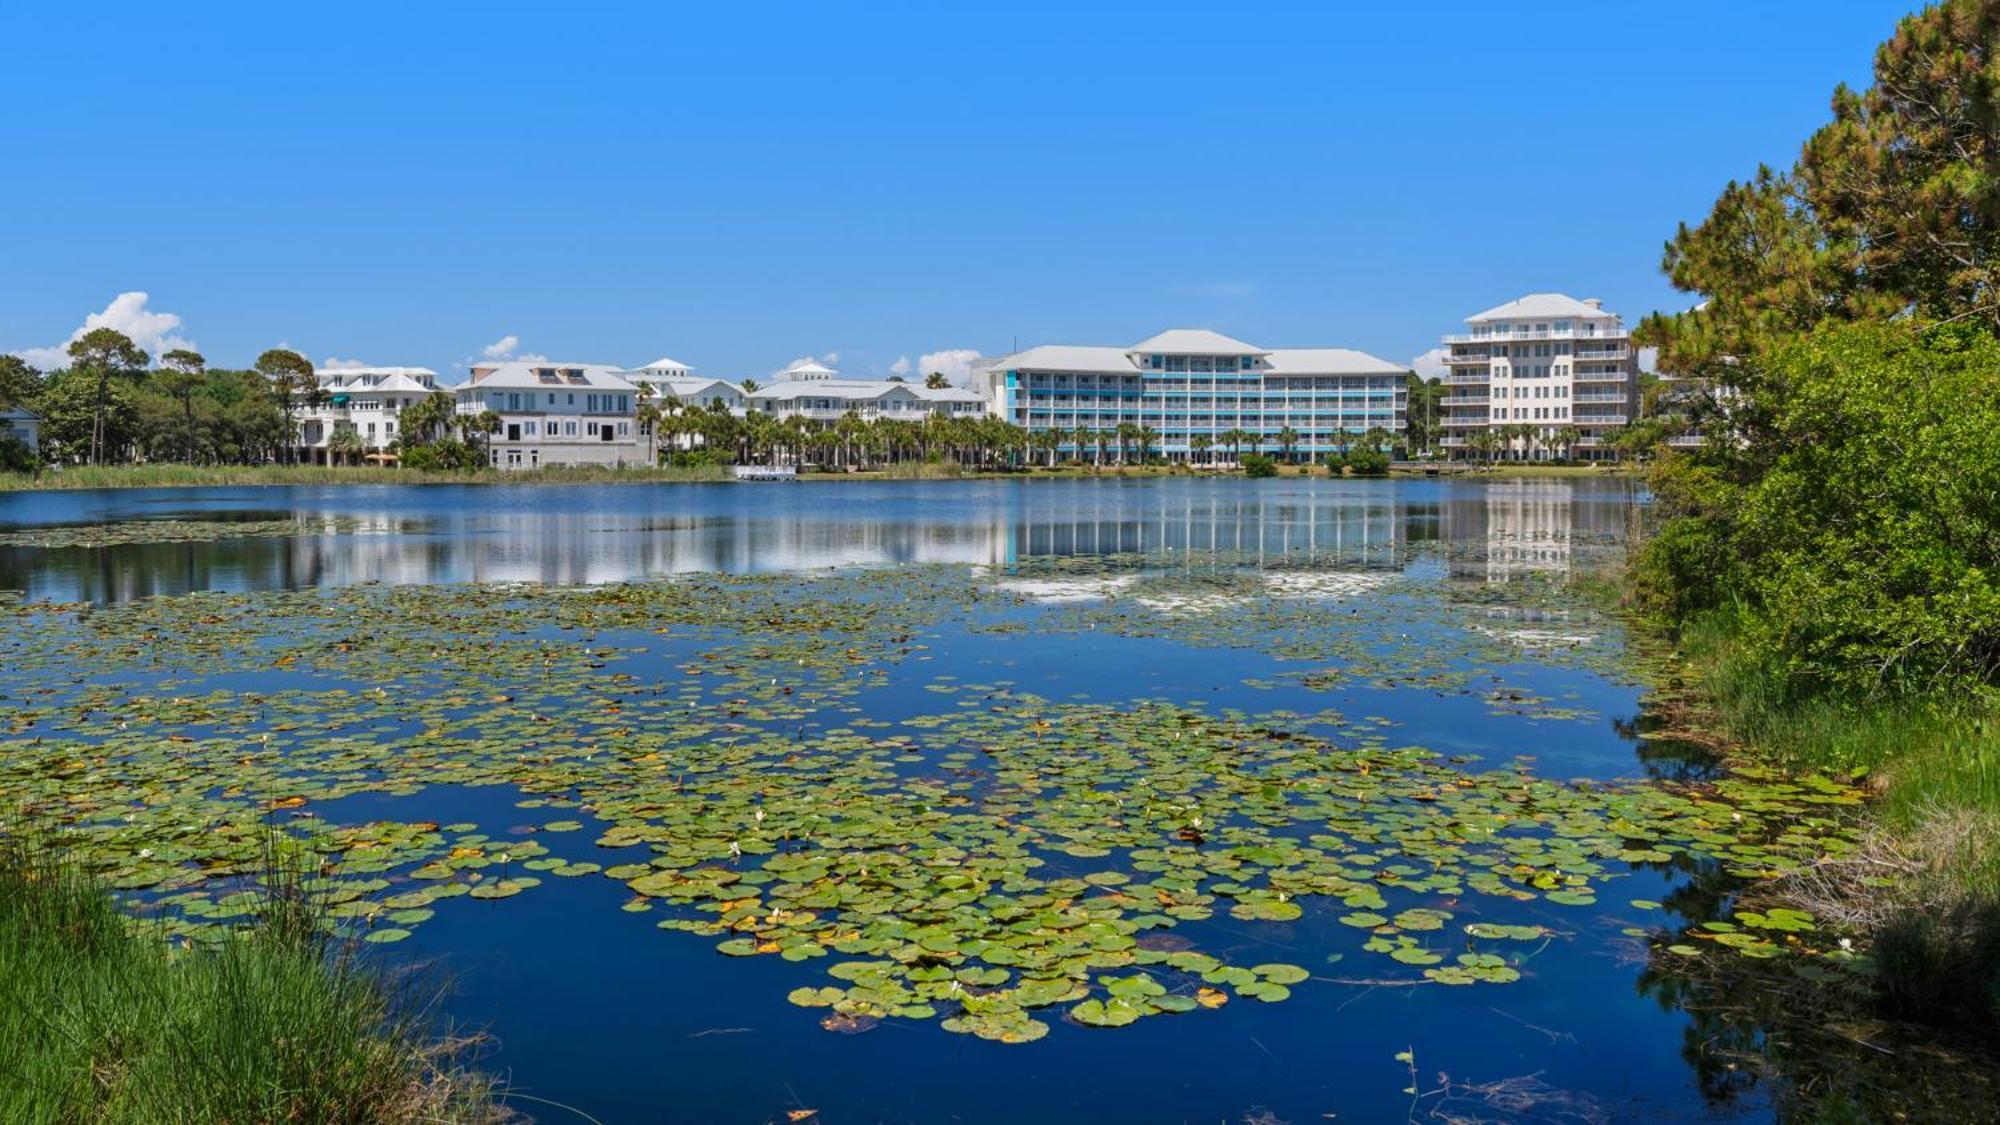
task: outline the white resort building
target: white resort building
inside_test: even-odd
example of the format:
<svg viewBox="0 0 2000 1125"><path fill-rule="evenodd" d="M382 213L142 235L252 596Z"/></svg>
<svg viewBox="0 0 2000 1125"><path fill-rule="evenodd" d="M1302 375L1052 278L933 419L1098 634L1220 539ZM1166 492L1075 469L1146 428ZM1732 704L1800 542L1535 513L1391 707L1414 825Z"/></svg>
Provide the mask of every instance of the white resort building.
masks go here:
<svg viewBox="0 0 2000 1125"><path fill-rule="evenodd" d="M1565 455L1584 460L1614 460L1610 439L1636 416L1638 356L1620 317L1594 299L1580 300L1556 292L1526 296L1466 318L1467 332L1442 337L1447 346L1442 445L1453 459L1551 460Z"/></svg>
<svg viewBox="0 0 2000 1125"><path fill-rule="evenodd" d="M37 414L22 407L0 408L0 438L11 438L21 441L31 453L39 454L39 436L41 420Z"/></svg>
<svg viewBox="0 0 2000 1125"><path fill-rule="evenodd" d="M459 415L476 415L490 411L498 417L499 426L486 440L492 466L504 469L528 469L554 465L646 466L649 462L648 446L640 440L636 418L638 389L617 366L595 364L509 361L473 365L470 379L454 389Z"/></svg>
<svg viewBox="0 0 2000 1125"><path fill-rule="evenodd" d="M987 398L974 390L953 386L934 388L894 379L880 380L842 379L837 372L815 361L802 359L773 374L772 383L745 393L746 409L780 418L801 417L814 421L835 422L850 411L863 419L920 420L927 416L978 417L986 414Z"/></svg>
<svg viewBox="0 0 2000 1125"><path fill-rule="evenodd" d="M348 453L383 461L399 438L398 416L402 410L439 391L435 372L425 367L354 367L317 370L315 374L322 400L299 414L299 443L315 461L330 461ZM350 445L335 439L342 431L351 431L358 441Z"/></svg>
<svg viewBox="0 0 2000 1125"><path fill-rule="evenodd" d="M1255 450L1312 458L1349 449L1368 431L1379 429L1399 439L1406 425L1408 369L1360 351L1338 348L1276 349L1260 347L1207 330L1175 328L1128 347L1044 345L987 363L983 373L997 415L1033 433L1051 431L1073 437L1059 448L1072 457L1086 452L1074 438L1078 430L1114 434L1122 424L1152 429L1151 447L1173 461L1212 461ZM1250 435L1232 442L1232 431Z"/></svg>

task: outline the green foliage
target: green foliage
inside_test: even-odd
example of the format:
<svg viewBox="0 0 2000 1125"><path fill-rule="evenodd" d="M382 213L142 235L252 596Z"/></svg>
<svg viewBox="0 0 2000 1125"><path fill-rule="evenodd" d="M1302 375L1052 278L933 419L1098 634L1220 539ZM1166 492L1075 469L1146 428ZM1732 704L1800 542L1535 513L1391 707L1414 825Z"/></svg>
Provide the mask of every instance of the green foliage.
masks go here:
<svg viewBox="0 0 2000 1125"><path fill-rule="evenodd" d="M152 928L128 924L108 894L60 857L24 852L16 844L0 862L0 1057L7 1061L0 1083L0 1119L23 1124L69 1122L490 1120L493 1116L483 1083L450 1070L450 1053L436 1050L403 1015L385 984L347 955L332 953L310 927L274 924L235 934L206 949L172 949Z"/></svg>
<svg viewBox="0 0 2000 1125"><path fill-rule="evenodd" d="M424 444L407 445L402 452L401 462L404 467L418 471L469 471L485 467L486 459L479 449L455 437L451 437Z"/></svg>
<svg viewBox="0 0 2000 1125"><path fill-rule="evenodd" d="M40 461L37 455L20 439L9 434L0 435L0 472L31 473L39 469Z"/></svg>
<svg viewBox="0 0 2000 1125"><path fill-rule="evenodd" d="M1390 458L1387 452L1379 448L1363 446L1350 450L1345 459L1346 469L1355 476L1370 477L1382 477L1388 475L1390 468Z"/></svg>
<svg viewBox="0 0 2000 1125"><path fill-rule="evenodd" d="M1673 462L1654 478L1663 511L1676 518L1643 551L1639 572L1642 590L1653 606L1675 620L1721 603L1741 606L1744 635L1789 696L1910 694L1984 686L2000 666L2000 421L2000 346L1988 332L1962 327L1925 330L1894 324L1829 327L1768 350L1769 386L1763 405L1772 445L1761 473L1741 482L1714 468Z"/></svg>
<svg viewBox="0 0 2000 1125"><path fill-rule="evenodd" d="M39 373L18 356L0 353L0 410L32 402L39 390L41 378Z"/></svg>
<svg viewBox="0 0 2000 1125"><path fill-rule="evenodd" d="M1245 476L1254 479L1270 478L1277 476L1277 464L1273 458L1263 454L1251 453L1243 456L1241 462Z"/></svg>

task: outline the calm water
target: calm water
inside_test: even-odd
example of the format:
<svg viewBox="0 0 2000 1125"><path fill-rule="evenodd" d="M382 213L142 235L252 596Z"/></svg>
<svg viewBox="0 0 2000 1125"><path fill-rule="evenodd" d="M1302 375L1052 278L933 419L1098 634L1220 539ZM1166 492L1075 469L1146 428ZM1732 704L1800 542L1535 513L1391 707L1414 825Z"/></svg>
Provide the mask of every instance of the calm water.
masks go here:
<svg viewBox="0 0 2000 1125"><path fill-rule="evenodd" d="M1392 740L1496 764L1525 755L1546 776L1624 778L1699 766L1645 760L1633 731L1644 722L1638 690L1611 662L1547 657L1546 643L1617 653L1615 627L1539 618L1492 593L1614 563L1639 496L1628 481L1107 481L828 483L784 485L246 488L0 495L0 531L151 520L339 520L335 533L69 548L0 547L0 585L42 600L114 602L204 590L246 591L371 583L610 583L692 571L769 572L912 564L968 564L992 583L1057 612L1092 592L1037 577L1009 585L1009 574L1039 560L1136 554L1167 575L1207 558L1311 560L1363 606L1382 582L1416 598L1462 597L1473 629L1521 639L1510 662L1482 666L1470 690L1382 674L1327 688L1301 684L1277 618L1270 652L1203 631L1148 637L1091 628L1030 629L1004 635L943 627L928 636L921 677L903 671L852 701L872 718L894 721L936 705L918 679L1008 684L1050 698L1344 714L1376 720ZM1771 1114L1762 1088L1689 1066L1690 1019L1642 979L1644 952L1620 931L1637 923L1626 899L1670 899L1682 877L1636 869L1592 909L1548 908L1547 924L1570 936L1535 954L1512 986L1456 988L1335 983L1354 933L1323 910L1281 927L1219 918L1180 930L1217 954L1295 962L1323 975L1277 1005L1240 1002L1198 1016L1154 1018L1108 1032L1061 1024L1036 1044L1006 1047L896 1019L858 1036L830 1034L783 997L815 972L774 957L717 958L707 940L656 930L657 917L618 910L631 893L610 879L554 879L515 903L449 902L395 954L436 961L453 986L445 1007L461 1023L490 1029L500 1045L487 1061L522 1091L612 1121L764 1121L810 1106L826 1121L1084 1121L1403 1120L1411 1108L1399 1051L1412 1050L1426 1091L1448 1074L1454 1089L1421 1107L1482 1119L1623 1120ZM359 796L315 810L327 820L469 820L499 833L538 820L507 788L433 787L411 796ZM560 855L592 859L593 820L549 845ZM1356 629L1398 629L1398 622L1356 610ZM1487 684L1542 703L1496 705ZM1412 619L1405 627L1426 644L1439 623ZM522 1102L540 1120L569 1120L564 1110ZM640 672L672 677L675 653Z"/></svg>

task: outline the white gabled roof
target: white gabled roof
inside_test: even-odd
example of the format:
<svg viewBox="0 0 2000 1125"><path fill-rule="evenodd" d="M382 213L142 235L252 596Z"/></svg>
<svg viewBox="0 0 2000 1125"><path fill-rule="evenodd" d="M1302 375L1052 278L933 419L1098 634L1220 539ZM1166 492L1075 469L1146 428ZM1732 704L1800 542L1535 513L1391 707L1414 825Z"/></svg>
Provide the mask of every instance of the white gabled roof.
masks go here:
<svg viewBox="0 0 2000 1125"><path fill-rule="evenodd" d="M1466 323L1474 324L1492 321L1542 317L1609 318L1617 315L1562 293L1539 293L1524 296L1466 318Z"/></svg>
<svg viewBox="0 0 2000 1125"><path fill-rule="evenodd" d="M668 357L662 357L636 370L642 372L686 372L691 370L688 366Z"/></svg>
<svg viewBox="0 0 2000 1125"><path fill-rule="evenodd" d="M1178 354L1220 356L1258 356L1267 354L1267 350L1206 329L1169 329L1132 346L1128 351L1139 354Z"/></svg>
<svg viewBox="0 0 2000 1125"><path fill-rule="evenodd" d="M481 363L471 366L471 379L453 389L461 391L476 388L555 391L567 388L634 392L637 388L619 374L621 369L613 365L545 362L506 361L495 363ZM546 381L539 375L541 371L555 371L554 381ZM578 372L576 379L570 378L569 372Z"/></svg>
<svg viewBox="0 0 2000 1125"><path fill-rule="evenodd" d="M1406 373L1407 367L1357 350L1340 348L1309 348L1305 349L1277 349L1266 354L1268 369L1272 374L1293 375L1400 375Z"/></svg>
<svg viewBox="0 0 2000 1125"><path fill-rule="evenodd" d="M741 388L721 378L685 376L653 376L641 376L643 382L658 387L663 387L678 397L703 393L713 387L719 385L740 394Z"/></svg>
<svg viewBox="0 0 2000 1125"><path fill-rule="evenodd" d="M1129 374L1137 371L1128 349L1115 347L1058 345L1042 345L1002 358L989 365L989 369L1070 372L1105 372Z"/></svg>
<svg viewBox="0 0 2000 1125"><path fill-rule="evenodd" d="M41 417L34 412L24 407L15 406L7 408L0 408L0 418L41 421Z"/></svg>
<svg viewBox="0 0 2000 1125"><path fill-rule="evenodd" d="M804 378L832 378L838 374L834 370L809 358L794 361L772 375L777 379L784 380Z"/></svg>
<svg viewBox="0 0 2000 1125"><path fill-rule="evenodd" d="M338 366L315 369L315 374L322 378L331 376L346 377L357 377L368 376L385 377L401 375L410 377L425 376L435 377L436 372L426 367L415 366Z"/></svg>

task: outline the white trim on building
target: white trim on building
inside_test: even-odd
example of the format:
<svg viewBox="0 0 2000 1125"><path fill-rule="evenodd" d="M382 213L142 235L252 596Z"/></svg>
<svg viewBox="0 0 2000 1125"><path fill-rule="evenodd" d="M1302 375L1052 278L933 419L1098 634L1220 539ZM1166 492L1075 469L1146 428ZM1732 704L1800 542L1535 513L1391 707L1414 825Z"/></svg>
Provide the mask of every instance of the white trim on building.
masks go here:
<svg viewBox="0 0 2000 1125"><path fill-rule="evenodd" d="M333 436L343 428L352 427L361 442L364 454L379 454L398 440L400 411L440 391L435 372L422 366L326 368L314 373L324 401L299 413L298 444L318 458L328 455Z"/></svg>
<svg viewBox="0 0 2000 1125"><path fill-rule="evenodd" d="M1508 439L1495 453L1510 460L1548 460L1559 454L1551 445L1569 427L1580 435L1570 452L1584 461L1616 459L1609 439L1636 416L1638 360L1623 319L1594 299L1580 300L1558 293L1531 294L1466 318L1469 331L1442 337L1447 346L1442 445L1452 459L1470 459L1484 456L1473 441L1475 434L1504 427L1533 426L1536 440Z"/></svg>
<svg viewBox="0 0 2000 1125"><path fill-rule="evenodd" d="M1397 435L1406 427L1408 368L1359 351L1339 348L1267 349L1203 329L1171 329L1129 347L1042 345L984 364L981 377L998 416L1031 432L1111 431L1126 423L1153 428L1155 449L1171 460L1195 460L1194 439L1208 438L1210 460L1229 452L1222 435L1236 429L1254 435L1243 450L1277 451L1279 434L1288 428L1299 435L1292 452L1309 458L1346 450L1371 428ZM1059 448L1073 457L1087 452L1072 440Z"/></svg>
<svg viewBox="0 0 2000 1125"><path fill-rule="evenodd" d="M39 455L41 418L35 413L20 406L0 410L0 437L12 437L23 442L30 451Z"/></svg>
<svg viewBox="0 0 2000 1125"><path fill-rule="evenodd" d="M453 389L459 415L477 415L490 411L499 418L499 429L485 438L491 465L503 469L531 469L557 465L646 466L648 459L637 424L638 388L614 365L534 361L509 361L473 365L470 378Z"/></svg>

